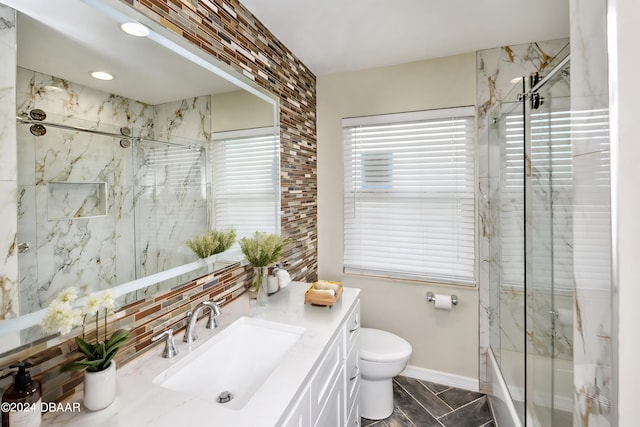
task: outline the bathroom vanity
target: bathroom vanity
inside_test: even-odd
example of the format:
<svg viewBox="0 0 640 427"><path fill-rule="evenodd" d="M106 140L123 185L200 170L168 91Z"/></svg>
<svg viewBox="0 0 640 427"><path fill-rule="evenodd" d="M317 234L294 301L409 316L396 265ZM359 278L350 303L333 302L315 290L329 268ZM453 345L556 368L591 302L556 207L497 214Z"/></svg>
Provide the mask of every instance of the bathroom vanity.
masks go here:
<svg viewBox="0 0 640 427"><path fill-rule="evenodd" d="M218 317L219 327L214 330L205 329L206 316L197 323L199 339L190 345L182 342L183 330L174 335L179 354L171 359L161 358L164 343L155 346L134 361L118 369L118 389L116 401L103 411L92 412L82 406L80 413L67 412L49 413L43 416L43 425L85 426L142 425L167 426L215 425L224 426L319 426L358 426L360 422L358 402L360 380L359 375L357 345L360 323L359 289L345 288L342 297L332 308L304 305L304 295L309 283L295 282L270 298L267 306L259 306L250 301L246 294L224 307L222 315ZM217 399L225 390L237 395L237 400L219 404ZM273 347L287 346L288 350L278 353L274 362ZM82 395L73 395L69 402L82 402ZM246 344L239 336L251 341Z"/></svg>

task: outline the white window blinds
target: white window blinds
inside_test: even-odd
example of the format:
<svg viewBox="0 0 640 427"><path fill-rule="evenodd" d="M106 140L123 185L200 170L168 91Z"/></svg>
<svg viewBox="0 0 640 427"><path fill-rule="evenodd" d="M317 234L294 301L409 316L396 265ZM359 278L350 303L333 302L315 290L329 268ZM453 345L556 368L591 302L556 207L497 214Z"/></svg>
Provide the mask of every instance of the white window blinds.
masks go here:
<svg viewBox="0 0 640 427"><path fill-rule="evenodd" d="M260 128L214 134L211 164L213 165L213 211L215 228L220 230L235 227L238 233L238 238L247 237L258 231L277 234L279 230L279 139L272 128Z"/></svg>
<svg viewBox="0 0 640 427"><path fill-rule="evenodd" d="M474 107L457 108L347 119L343 119L344 137L344 270L348 273L359 273L466 284L475 284L474 122Z"/></svg>

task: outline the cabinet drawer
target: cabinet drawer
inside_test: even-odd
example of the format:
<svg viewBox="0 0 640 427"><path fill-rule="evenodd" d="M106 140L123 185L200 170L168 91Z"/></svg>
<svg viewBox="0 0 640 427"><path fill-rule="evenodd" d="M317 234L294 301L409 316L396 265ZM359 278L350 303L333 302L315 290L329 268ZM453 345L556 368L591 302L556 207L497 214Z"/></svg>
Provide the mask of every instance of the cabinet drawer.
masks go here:
<svg viewBox="0 0 640 427"><path fill-rule="evenodd" d="M346 343L346 351L349 352L357 343L357 339L359 335L360 325L360 302L358 301L352 311L349 315L345 323Z"/></svg>
<svg viewBox="0 0 640 427"><path fill-rule="evenodd" d="M343 365L344 351L344 331L342 328L332 342L319 365L314 378L311 383L312 415L312 419L316 418L320 409L324 406L327 397Z"/></svg>

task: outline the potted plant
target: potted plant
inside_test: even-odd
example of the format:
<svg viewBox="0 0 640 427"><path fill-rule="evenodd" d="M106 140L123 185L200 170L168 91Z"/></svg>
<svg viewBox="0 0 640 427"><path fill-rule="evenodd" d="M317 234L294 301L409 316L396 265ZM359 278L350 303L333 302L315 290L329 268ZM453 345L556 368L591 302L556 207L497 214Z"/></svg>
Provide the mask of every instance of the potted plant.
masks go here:
<svg viewBox="0 0 640 427"><path fill-rule="evenodd" d="M260 232L256 232L253 237L240 239L240 245L243 253L250 264L254 267L251 290L257 292L257 299L258 303L264 305L267 301L267 285L268 267L276 262L280 257L289 240L277 235Z"/></svg>
<svg viewBox="0 0 640 427"><path fill-rule="evenodd" d="M82 335L75 337L75 342L80 352L85 356L81 359L62 366L61 371L69 371L85 369L84 378L84 405L91 410L97 410L105 408L114 401L116 393L116 364L113 359L119 350L125 343L129 336L129 332L123 329L118 329L109 338L108 334L107 321L108 315L112 313L115 304L110 290L99 295L95 294L88 297L82 309L75 309L71 303L77 299L77 293L75 288L67 288L56 297L50 304L48 313L43 320L43 327L46 332L68 334L75 326L82 325ZM95 321L95 340L87 341L87 325L88 321ZM104 323L102 335L100 329L100 322L101 312Z"/></svg>
<svg viewBox="0 0 640 427"><path fill-rule="evenodd" d="M237 233L235 229L232 228L225 231L220 231L212 230L202 235L196 237L186 242L187 246L200 258L206 258L212 255L223 252L230 248L235 241Z"/></svg>

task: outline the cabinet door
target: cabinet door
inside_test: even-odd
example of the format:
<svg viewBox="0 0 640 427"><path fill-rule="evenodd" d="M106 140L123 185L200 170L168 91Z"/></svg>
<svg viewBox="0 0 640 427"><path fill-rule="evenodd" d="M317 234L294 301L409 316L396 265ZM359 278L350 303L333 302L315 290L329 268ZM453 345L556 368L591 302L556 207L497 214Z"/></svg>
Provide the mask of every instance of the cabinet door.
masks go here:
<svg viewBox="0 0 640 427"><path fill-rule="evenodd" d="M315 427L335 427L342 426L345 420L344 393L345 370L341 369L339 374L332 386L329 392L324 406L321 410L316 422Z"/></svg>
<svg viewBox="0 0 640 427"><path fill-rule="evenodd" d="M344 332L342 328L323 357L311 383L311 402L312 400L311 413L312 419L317 419L319 412L326 402L336 378L344 378L344 376L339 376L340 369L344 367Z"/></svg>
<svg viewBox="0 0 640 427"><path fill-rule="evenodd" d="M307 427L311 425L311 407L310 390L308 386L304 392L289 413L289 415L281 426L282 427Z"/></svg>
<svg viewBox="0 0 640 427"><path fill-rule="evenodd" d="M359 384L356 388L354 395L355 395L355 399L352 407L349 412L349 416L345 423L345 427L360 427L361 423L361 419L359 409L359 404L358 400L360 387L359 388Z"/></svg>

